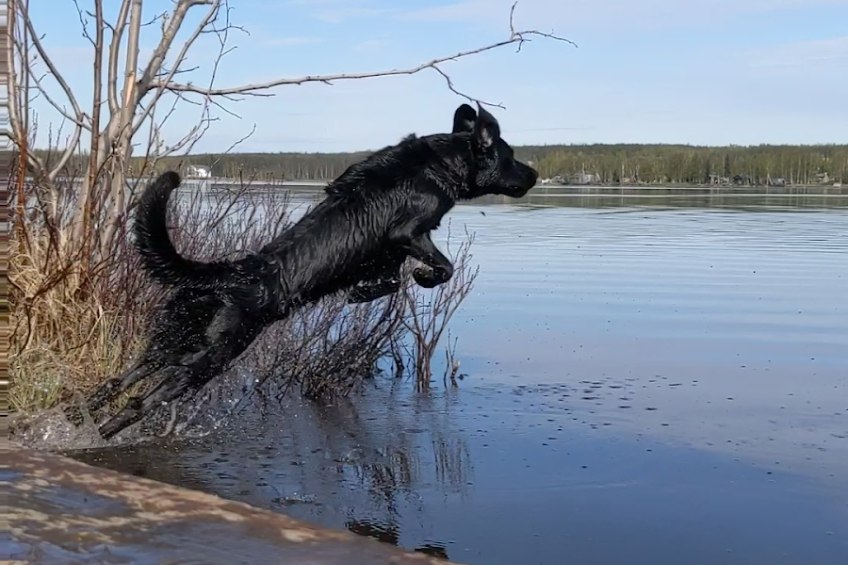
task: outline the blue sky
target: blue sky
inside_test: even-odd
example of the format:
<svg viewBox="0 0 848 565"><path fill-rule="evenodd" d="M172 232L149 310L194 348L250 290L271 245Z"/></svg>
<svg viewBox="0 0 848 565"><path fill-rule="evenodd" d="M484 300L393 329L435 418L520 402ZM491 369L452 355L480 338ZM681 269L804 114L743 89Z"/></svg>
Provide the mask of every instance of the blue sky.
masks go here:
<svg viewBox="0 0 848 565"><path fill-rule="evenodd" d="M502 103L506 109L494 109L506 139L513 144L594 143L686 143L710 145L776 143L848 143L848 0L520 0L516 10L516 28L554 32L575 41L580 48L538 38L517 53L511 46L444 65L459 89L479 99ZM510 1L490 0L395 2L387 0L230 0L232 21L250 33L233 32L229 43L237 48L222 62L216 85L225 86L306 74L366 71L413 66L430 59L502 40L507 36ZM241 117L221 116L194 151L222 151L257 125L254 135L239 147L244 151L341 151L371 149L393 143L411 131L422 134L448 130L454 108L464 100L447 90L443 78L430 70L418 75L278 88L273 98L252 98L226 105ZM73 1L31 2L34 20L56 62L84 99L90 99L91 49L81 35ZM193 51L188 65L200 67L189 78L207 81L215 47L210 36ZM197 121L197 109L187 104L168 121L165 131L174 139ZM48 123L58 124L58 115L41 101L37 102L42 140ZM142 60L149 54L160 30L154 25L144 29ZM145 19L171 7L169 0L145 0ZM108 0L110 13L115 11L118 0ZM204 8L198 7L192 23Z"/></svg>

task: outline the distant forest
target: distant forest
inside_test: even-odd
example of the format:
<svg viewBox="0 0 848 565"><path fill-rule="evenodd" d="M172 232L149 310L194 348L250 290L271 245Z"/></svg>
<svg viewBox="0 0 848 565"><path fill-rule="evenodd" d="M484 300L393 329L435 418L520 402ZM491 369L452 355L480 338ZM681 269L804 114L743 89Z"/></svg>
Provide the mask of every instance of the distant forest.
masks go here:
<svg viewBox="0 0 848 565"><path fill-rule="evenodd" d="M515 148L517 158L531 162L539 170L541 178L564 184L613 184L742 185L812 185L848 182L848 145L809 145L799 146L777 145L712 147L679 145L596 144L580 145L521 146ZM179 168L185 175L189 165L209 169L213 177L240 178L271 181L288 180L330 180L338 176L352 163L364 158L369 152L345 153L266 153L200 154L162 159L156 169Z"/></svg>
<svg viewBox="0 0 848 565"><path fill-rule="evenodd" d="M539 170L541 178L568 184L597 184L770 185L810 185L848 182L848 145L777 146L773 145L713 147L674 145L578 145L524 146L515 148L518 159L531 162ZM193 155L184 159L183 164L208 167L214 177L242 177L266 180L330 180L338 176L352 163L366 156L367 152L350 153L246 153L222 155ZM176 160L159 166L176 166Z"/></svg>

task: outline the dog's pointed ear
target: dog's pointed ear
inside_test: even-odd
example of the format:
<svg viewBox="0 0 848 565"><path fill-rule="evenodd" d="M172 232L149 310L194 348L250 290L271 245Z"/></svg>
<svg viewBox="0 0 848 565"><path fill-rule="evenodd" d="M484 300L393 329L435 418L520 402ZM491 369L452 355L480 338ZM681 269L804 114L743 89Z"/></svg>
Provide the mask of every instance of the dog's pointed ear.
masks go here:
<svg viewBox="0 0 848 565"><path fill-rule="evenodd" d="M490 148L500 137L500 130L499 125L496 119L478 103L478 115L477 120L474 125L474 135L480 145L484 148Z"/></svg>
<svg viewBox="0 0 848 565"><path fill-rule="evenodd" d="M474 129L474 125L477 119L477 115L474 109L467 104L463 104L455 110L452 133L471 133Z"/></svg>

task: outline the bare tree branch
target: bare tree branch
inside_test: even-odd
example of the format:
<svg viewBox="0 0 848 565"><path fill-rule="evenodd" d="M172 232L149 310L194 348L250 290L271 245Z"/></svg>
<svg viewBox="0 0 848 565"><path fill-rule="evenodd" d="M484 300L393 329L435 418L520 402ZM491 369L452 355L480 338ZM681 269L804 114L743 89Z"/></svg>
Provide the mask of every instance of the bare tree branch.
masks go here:
<svg viewBox="0 0 848 565"><path fill-rule="evenodd" d="M26 161L26 165L33 169L38 176L46 175L46 166L40 158L28 149L29 135L29 81L28 30L27 25L18 23L19 19L27 19L28 4L25 0L19 5L18 10L10 10L7 24L10 31L10 39L6 44L6 57L9 62L7 87L9 99L8 109L11 128L11 138L20 153ZM22 208L23 191L19 191L19 198L18 207ZM20 69L15 67L20 60Z"/></svg>
<svg viewBox="0 0 848 565"><path fill-rule="evenodd" d="M91 126L84 121L81 121L79 116L75 116L68 112L67 108L60 105L59 102L52 97L47 89L43 84L43 79L49 73L45 73L39 77L32 73L29 77L33 80L36 89L40 94L60 115L70 122L76 124L86 130L91 130Z"/></svg>
<svg viewBox="0 0 848 565"><path fill-rule="evenodd" d="M104 45L104 22L102 1L95 1L95 28L93 74L93 91L91 129L92 133L89 150L89 160L86 173L86 181L83 185L80 196L79 208L82 212L81 216L82 228L83 233L88 233L91 220L91 203L92 195L99 169L97 161L99 145L101 141L99 133L102 99L103 57ZM87 249L83 254L82 260L86 263L91 259L90 254ZM90 245L90 241L87 237L86 246ZM87 263L82 270L86 272Z"/></svg>
<svg viewBox="0 0 848 565"><path fill-rule="evenodd" d="M136 103L140 102L142 97L149 91L154 89L149 87L164 62L164 58L179 28L173 28L174 21L179 17L181 23L189 9L194 6L206 4L212 6L205 16L197 26L191 35L183 44L172 68L161 84L168 84L179 69L179 65L184 62L189 50L204 29L216 19L220 6L220 0L180 0L171 22L145 71L139 81L139 88ZM147 102L147 108L136 121L132 130L136 131L149 115L150 111L166 90L163 86L155 87L156 93L153 100ZM157 63L154 67L154 60L158 58ZM180 16L176 13L182 9Z"/></svg>
<svg viewBox="0 0 848 565"><path fill-rule="evenodd" d="M477 48L459 52L452 55L436 58L424 63L406 68L356 73L346 73L323 75L310 75L292 78L282 78L260 83L254 83L232 87L218 88L198 86L191 83L179 83L166 80L150 82L149 87L169 90L173 92L190 92L206 96L221 96L238 94L256 96L273 96L273 93L262 92L284 85L298 85L317 82L331 84L336 81L416 74L427 69L431 69L439 73L447 82L448 88L453 92L471 101L476 101L482 104L501 106L473 98L455 88L450 78L440 65L510 45L517 45L519 50L524 43L531 41L533 37L542 37L567 43L577 48L576 43L566 38L534 30L515 31L513 21L516 4L513 4L510 13L510 35L508 39L493 43Z"/></svg>
<svg viewBox="0 0 848 565"><path fill-rule="evenodd" d="M27 15L24 20L33 44L39 56L62 89L73 109L76 116L74 131L69 142L57 163L46 175L49 182L53 182L58 174L64 167L76 150L82 131L81 125L84 121L84 114L81 109L72 90L44 48L33 27L32 21Z"/></svg>
<svg viewBox="0 0 848 565"><path fill-rule="evenodd" d="M111 114L117 114L119 110L119 103L117 95L117 89L118 61L123 33L126 26L129 12L130 0L123 0L113 29L112 38L109 49L108 75L107 80L109 105Z"/></svg>
<svg viewBox="0 0 848 565"><path fill-rule="evenodd" d="M209 23L209 16L216 14L221 0L178 0L177 4L165 29L161 40L155 49L147 66L139 78L138 92L136 102L150 89L149 85L162 67L166 56L189 10L193 7L199 5L211 5L212 7L203 22L198 27L199 31ZM183 61L188 50L200 32L196 31L186 42L174 66L176 68Z"/></svg>
<svg viewBox="0 0 848 565"><path fill-rule="evenodd" d="M139 40L142 14L142 0L131 0L127 41L128 45L124 73L123 99L119 114L113 117L107 130L111 133L117 159L111 172L111 185L107 195L111 200L111 206L105 221L103 244L110 245L124 215L126 198L125 181L129 167L129 159L131 155L132 117L135 111L138 87L137 73L140 44ZM105 255L105 249L100 252Z"/></svg>
<svg viewBox="0 0 848 565"><path fill-rule="evenodd" d="M82 29L82 35L88 40L92 47L96 47L96 42L91 36L88 30L88 23L85 18L85 14L79 4L78 0L73 0L74 5L78 14L78 16ZM102 3L96 2L95 4L99 6L102 12Z"/></svg>

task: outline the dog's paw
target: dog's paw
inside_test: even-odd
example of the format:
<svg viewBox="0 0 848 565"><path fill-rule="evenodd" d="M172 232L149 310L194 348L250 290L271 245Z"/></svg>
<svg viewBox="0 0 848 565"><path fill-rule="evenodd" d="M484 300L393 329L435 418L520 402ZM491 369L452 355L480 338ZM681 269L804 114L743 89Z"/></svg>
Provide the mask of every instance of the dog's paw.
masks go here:
<svg viewBox="0 0 848 565"><path fill-rule="evenodd" d="M427 288L432 288L448 281L452 278L454 271L453 265L449 263L435 266L424 265L415 268L412 273L413 278L418 285Z"/></svg>

